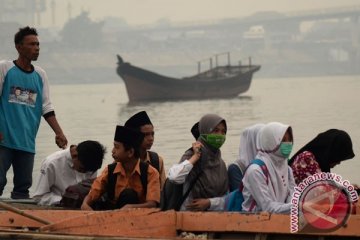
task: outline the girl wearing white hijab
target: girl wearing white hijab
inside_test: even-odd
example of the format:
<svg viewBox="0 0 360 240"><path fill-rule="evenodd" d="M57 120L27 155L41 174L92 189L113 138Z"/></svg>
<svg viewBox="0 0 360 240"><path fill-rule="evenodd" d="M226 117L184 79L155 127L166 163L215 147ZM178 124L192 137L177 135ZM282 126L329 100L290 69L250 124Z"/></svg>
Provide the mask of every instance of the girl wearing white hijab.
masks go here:
<svg viewBox="0 0 360 240"><path fill-rule="evenodd" d="M253 164L249 166L243 178L243 192L244 200L242 207L244 211L253 212L265 211L273 213L289 213L291 208L291 197L294 190L295 184L294 178L291 169L288 165L288 158L292 149L293 143L293 136L291 126L276 122L272 122L265 125L259 132L259 150L256 159L260 159L264 162L268 172L267 177L264 172L258 164Z"/></svg>
<svg viewBox="0 0 360 240"><path fill-rule="evenodd" d="M265 124L260 123L248 127L244 129L240 136L239 155L237 159L234 163L230 164L228 168L229 186L230 191L236 190L240 184L245 170L252 160L254 160L257 153L257 137L260 130Z"/></svg>

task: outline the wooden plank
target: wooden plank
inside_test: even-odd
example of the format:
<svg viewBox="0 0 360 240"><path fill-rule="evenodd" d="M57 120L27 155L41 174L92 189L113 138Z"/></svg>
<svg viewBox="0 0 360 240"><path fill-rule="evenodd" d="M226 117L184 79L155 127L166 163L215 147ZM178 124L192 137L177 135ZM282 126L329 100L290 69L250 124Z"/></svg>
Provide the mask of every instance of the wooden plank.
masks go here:
<svg viewBox="0 0 360 240"><path fill-rule="evenodd" d="M289 232L290 228L290 220L288 215L280 215L272 216L268 213L252 214L242 214L234 212L224 212L220 213L216 212L179 212L177 215L177 228L178 230L194 232L198 231L219 232L231 232L235 231L240 232L251 232L274 233L280 233ZM274 222L276 222L276 227L274 226Z"/></svg>
<svg viewBox="0 0 360 240"><path fill-rule="evenodd" d="M129 240L133 238L112 237L104 237L82 236L66 235L62 234L50 234L37 232L29 231L23 231L13 230L11 231L0 231L0 239L24 239L45 240L122 240L126 239Z"/></svg>
<svg viewBox="0 0 360 240"><path fill-rule="evenodd" d="M29 213L25 211L15 207L11 205L0 201L0 207L14 213L28 218L36 221L43 224L51 224L51 222L49 220L39 217L35 215L29 214Z"/></svg>
<svg viewBox="0 0 360 240"><path fill-rule="evenodd" d="M94 213L89 211L69 210L24 210L25 213L42 218L47 219L47 220L55 223L67 219L88 214L89 213ZM0 227L19 228L23 227L30 228L37 228L46 224L44 224L9 211L0 211Z"/></svg>
<svg viewBox="0 0 360 240"><path fill-rule="evenodd" d="M118 210L110 211L49 210L26 210L30 214L52 221L54 224L46 225L8 211L0 211L0 232L17 228L33 229L37 229L44 234L58 234L72 236L88 236L130 238L177 238L177 231L190 232L206 232L215 234L222 233L232 234L234 236L238 236L247 235L256 236L260 234L272 236L277 235L290 236L339 236L360 237L360 215L351 215L346 225L332 232L324 233L317 232L309 233L298 233L294 234L290 233L290 219L289 215L272 214L267 213L253 214L245 214L225 212L180 212L170 211L162 212L158 209L133 209L122 211Z"/></svg>
<svg viewBox="0 0 360 240"><path fill-rule="evenodd" d="M246 232L253 233L286 234L294 234L290 232L290 216L288 215L263 213L255 214L248 214L217 212L177 212L177 229L182 231L197 232ZM360 237L360 215L351 215L346 225L332 232L328 232L294 233L297 234L323 236L347 236Z"/></svg>
<svg viewBox="0 0 360 240"><path fill-rule="evenodd" d="M79 235L86 236L110 236L125 237L148 238L174 238L177 236L176 225L176 215L175 211L159 212L159 209L132 209L130 210L126 210L100 211L66 220L53 224L40 227L41 232Z"/></svg>

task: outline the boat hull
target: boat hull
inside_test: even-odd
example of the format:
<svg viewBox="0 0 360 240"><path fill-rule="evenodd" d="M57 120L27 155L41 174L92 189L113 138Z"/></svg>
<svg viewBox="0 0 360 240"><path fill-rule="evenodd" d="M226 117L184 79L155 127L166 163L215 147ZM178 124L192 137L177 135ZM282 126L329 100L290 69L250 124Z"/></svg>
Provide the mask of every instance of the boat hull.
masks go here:
<svg viewBox="0 0 360 240"><path fill-rule="evenodd" d="M46 235L46 239L59 239L59 236L74 236L73 240L81 236L85 239L89 237L100 239L143 238L168 239L178 239L178 232L191 232L196 234L205 233L209 237L239 239L318 239L321 235L325 239L328 237L334 239L358 239L360 236L360 215L351 215L346 225L332 232L328 232L290 233L290 216L288 215L263 213L253 214L222 212L176 212L172 210L163 212L158 209L130 209L132 210L94 211L44 210L24 210L29 214L46 219L52 222L51 224L43 224L14 213L7 211L0 211L0 236L18 236L31 234L38 237L33 238L39 240L41 235ZM21 231L25 226L26 230Z"/></svg>
<svg viewBox="0 0 360 240"><path fill-rule="evenodd" d="M244 66L234 67L228 66L229 70L238 72L229 76L225 76L223 75L217 77L215 71L226 69L226 67L215 69L206 73L196 75L192 77L179 79L165 76L134 66L128 63L120 62L118 65L117 71L118 75L122 78L125 84L130 102L148 101L181 100L207 99L222 98L233 98L245 92L249 89L254 72L258 71L261 67L256 65L252 66Z"/></svg>

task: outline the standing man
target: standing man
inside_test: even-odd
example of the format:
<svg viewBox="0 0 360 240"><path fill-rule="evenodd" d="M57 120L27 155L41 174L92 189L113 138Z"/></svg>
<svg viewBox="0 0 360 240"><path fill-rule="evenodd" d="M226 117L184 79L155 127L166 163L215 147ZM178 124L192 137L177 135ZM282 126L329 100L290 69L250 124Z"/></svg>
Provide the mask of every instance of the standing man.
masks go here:
<svg viewBox="0 0 360 240"><path fill-rule="evenodd" d="M16 199L29 198L29 189L32 184L32 174L34 162L35 148L35 141L42 115L55 133L55 142L61 148L67 147L67 140L55 116L55 113L49 97L49 89L47 76L44 70L37 66L32 65L31 61L36 61L39 55L39 44L38 35L36 29L27 26L19 29L14 38L15 46L19 55L17 60L12 61L0 60L0 197L7 182L6 174L12 164L14 175L14 187L11 193L11 198ZM16 89L21 89L22 92L32 92L33 96L34 104L30 104L26 101L11 101L11 97L14 96Z"/></svg>

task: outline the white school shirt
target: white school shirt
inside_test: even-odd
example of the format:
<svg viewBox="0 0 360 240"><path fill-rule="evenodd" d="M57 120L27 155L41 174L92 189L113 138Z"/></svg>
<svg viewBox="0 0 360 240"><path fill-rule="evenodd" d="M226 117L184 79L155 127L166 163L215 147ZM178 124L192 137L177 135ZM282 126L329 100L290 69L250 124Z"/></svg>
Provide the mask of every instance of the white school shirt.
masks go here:
<svg viewBox="0 0 360 240"><path fill-rule="evenodd" d="M178 164L176 164L171 167L168 172L168 176L167 176L169 180L179 184L183 184L184 183L183 193L185 193L189 186L188 183L185 183L186 178L192 169L194 165L187 160L184 160L184 161ZM224 196L222 197L209 198L210 202L210 206L208 210L211 211L223 211L224 208L225 198ZM186 205L191 202L193 198L192 199L191 192L190 192L188 196L183 203L180 209L180 211L186 211Z"/></svg>
<svg viewBox="0 0 360 240"><path fill-rule="evenodd" d="M290 213L291 207L291 199L294 189L296 185L294 179L291 168L288 168L289 172L288 179L289 185L288 189L289 193L287 198L282 200L278 199L272 184L270 177L269 176L268 183L266 183L266 177L261 169L261 167L255 164L251 164L248 168L243 180L244 187L243 191L244 201L242 205L243 211L250 212L254 212L265 211L273 213L281 213L285 214Z"/></svg>
<svg viewBox="0 0 360 240"><path fill-rule="evenodd" d="M42 162L39 179L36 188L33 198L37 201L39 205L55 205L59 203L67 187L81 182L81 181L92 178L96 178L97 174L97 171L93 172L81 173L73 169L73 161L70 152L70 148L66 148L68 149L58 151L50 155Z"/></svg>

